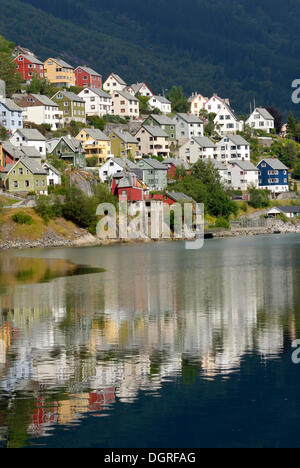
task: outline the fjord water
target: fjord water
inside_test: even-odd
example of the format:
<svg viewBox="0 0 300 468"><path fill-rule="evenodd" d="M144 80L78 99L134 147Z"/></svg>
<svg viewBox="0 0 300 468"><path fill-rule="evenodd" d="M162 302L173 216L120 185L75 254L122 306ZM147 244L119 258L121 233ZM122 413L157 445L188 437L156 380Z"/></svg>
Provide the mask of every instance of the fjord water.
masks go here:
<svg viewBox="0 0 300 468"><path fill-rule="evenodd" d="M300 236L289 235L207 241L200 251L185 250L183 242L127 245L108 247L1 252L0 261L0 447L213 447L300 447L298 424L300 417L300 366L292 363L292 342L300 336Z"/></svg>

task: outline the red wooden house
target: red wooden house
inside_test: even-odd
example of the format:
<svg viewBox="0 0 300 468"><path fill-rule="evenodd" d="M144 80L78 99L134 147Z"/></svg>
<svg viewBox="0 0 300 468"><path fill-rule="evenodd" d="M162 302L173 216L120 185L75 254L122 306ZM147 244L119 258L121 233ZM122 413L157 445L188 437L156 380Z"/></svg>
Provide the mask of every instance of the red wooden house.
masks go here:
<svg viewBox="0 0 300 468"><path fill-rule="evenodd" d="M17 73L21 74L22 79L26 81L30 81L34 77L35 73L40 79L44 79L44 64L38 59L33 55L19 54L14 60L17 66Z"/></svg>
<svg viewBox="0 0 300 468"><path fill-rule="evenodd" d="M142 201L146 198L147 188L145 185L140 182L135 174L131 172L123 172L123 173L114 174L112 182L112 193L120 200L125 199L129 202L133 202Z"/></svg>
<svg viewBox="0 0 300 468"><path fill-rule="evenodd" d="M102 89L102 76L90 68L86 66L80 66L75 69L74 74L75 72L75 82L76 86L77 86L84 87L82 88L88 87L96 89Z"/></svg>

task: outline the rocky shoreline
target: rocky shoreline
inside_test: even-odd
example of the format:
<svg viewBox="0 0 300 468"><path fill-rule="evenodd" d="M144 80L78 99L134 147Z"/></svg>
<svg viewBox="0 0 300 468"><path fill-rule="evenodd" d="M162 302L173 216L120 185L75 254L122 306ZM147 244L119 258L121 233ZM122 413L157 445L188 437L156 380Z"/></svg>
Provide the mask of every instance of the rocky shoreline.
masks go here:
<svg viewBox="0 0 300 468"><path fill-rule="evenodd" d="M0 249L4 250L13 249L53 248L66 247L104 246L118 245L123 244L133 244L154 242L165 241L163 240L142 239L140 240L124 240L114 239L101 240L84 230L80 229L76 232L76 238L69 238L67 239L54 232L48 232L46 235L39 239L32 241L24 239L6 240L0 240ZM271 220L266 227L260 228L236 228L231 230L227 230L214 232L214 238L227 238L266 235L278 233L283 234L300 234L300 221L295 224ZM179 239L173 239L177 241Z"/></svg>

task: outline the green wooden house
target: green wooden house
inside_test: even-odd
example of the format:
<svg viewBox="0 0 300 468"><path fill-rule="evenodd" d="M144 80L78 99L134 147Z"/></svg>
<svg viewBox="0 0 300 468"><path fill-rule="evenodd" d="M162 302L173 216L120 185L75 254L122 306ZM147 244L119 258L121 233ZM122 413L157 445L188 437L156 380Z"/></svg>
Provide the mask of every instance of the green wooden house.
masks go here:
<svg viewBox="0 0 300 468"><path fill-rule="evenodd" d="M143 122L143 126L158 126L168 134L168 137L169 141L176 142L176 126L173 120L165 115L160 115L152 114Z"/></svg>
<svg viewBox="0 0 300 468"><path fill-rule="evenodd" d="M47 195L47 171L40 165L38 161L33 158L25 157L13 164L8 164L1 173L1 186L4 191L15 193L26 193L34 191L38 194Z"/></svg>
<svg viewBox="0 0 300 468"><path fill-rule="evenodd" d="M86 123L85 101L80 97L75 94L75 93L67 91L59 91L51 98L59 106L59 110L63 112L63 119L65 124L69 124L72 121Z"/></svg>
<svg viewBox="0 0 300 468"><path fill-rule="evenodd" d="M60 159L61 159L77 168L84 168L86 165L85 151L81 142L75 138L70 136L66 136L58 139L49 140L46 145L47 150L47 154L51 154Z"/></svg>

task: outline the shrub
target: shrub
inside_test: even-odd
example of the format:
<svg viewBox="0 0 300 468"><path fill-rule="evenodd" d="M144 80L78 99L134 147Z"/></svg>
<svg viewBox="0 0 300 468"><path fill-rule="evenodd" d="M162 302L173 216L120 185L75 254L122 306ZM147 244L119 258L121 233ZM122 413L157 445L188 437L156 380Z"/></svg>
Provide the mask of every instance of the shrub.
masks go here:
<svg viewBox="0 0 300 468"><path fill-rule="evenodd" d="M21 212L20 212L13 214L12 219L13 221L18 224L25 224L30 225L34 223L33 218L29 215L25 213Z"/></svg>
<svg viewBox="0 0 300 468"><path fill-rule="evenodd" d="M223 217L219 217L216 221L214 227L219 228L229 229L230 228L230 224L228 220Z"/></svg>
<svg viewBox="0 0 300 468"><path fill-rule="evenodd" d="M53 201L51 197L44 196L40 196L37 201L37 203L35 209L36 213L43 219L45 223L48 223L50 219L54 219L62 216L62 205L58 197Z"/></svg>

